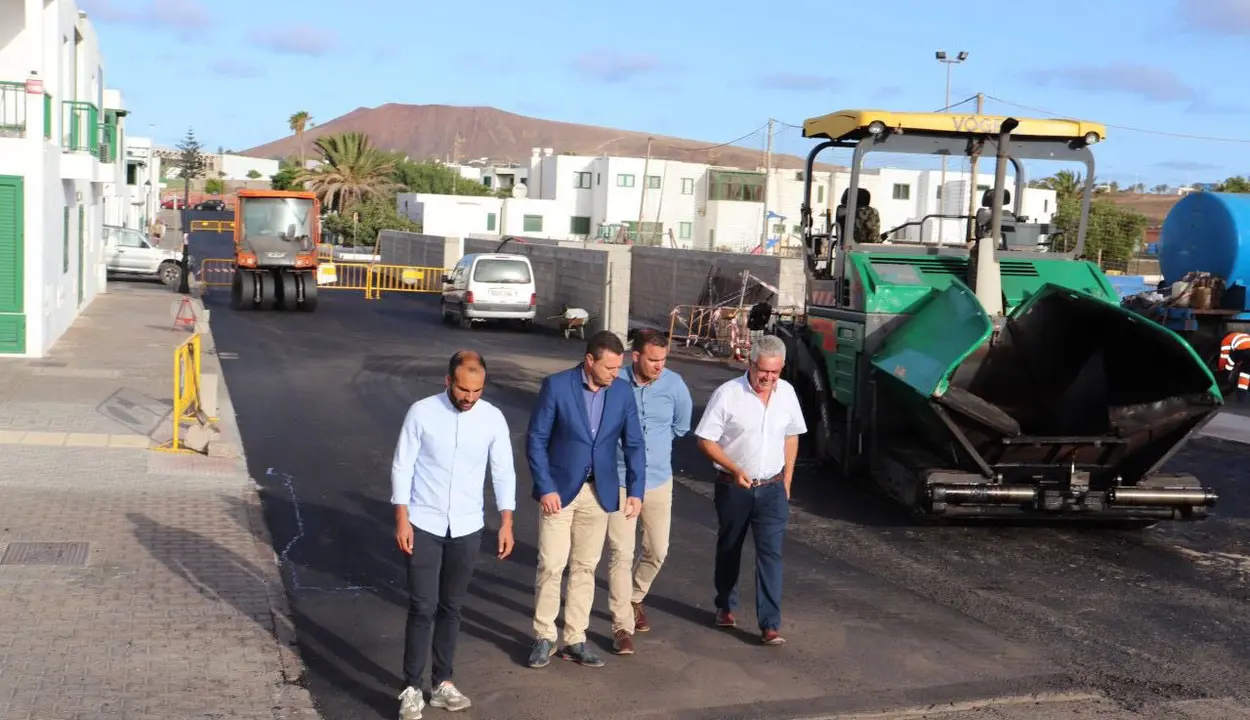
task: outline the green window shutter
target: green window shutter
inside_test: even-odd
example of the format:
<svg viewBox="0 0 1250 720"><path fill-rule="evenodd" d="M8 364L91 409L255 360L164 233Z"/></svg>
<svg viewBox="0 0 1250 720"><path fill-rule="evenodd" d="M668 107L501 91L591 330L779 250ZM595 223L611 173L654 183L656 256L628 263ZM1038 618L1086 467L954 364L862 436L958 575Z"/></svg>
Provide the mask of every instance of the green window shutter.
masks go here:
<svg viewBox="0 0 1250 720"><path fill-rule="evenodd" d="M24 178L12 176L0 176L0 354L23 354L26 350L26 332L24 310Z"/></svg>
<svg viewBox="0 0 1250 720"><path fill-rule="evenodd" d="M81 307L85 295L84 282L85 278L83 257L84 253L85 233L85 206L79 204L78 211L78 242L77 253L78 261L78 274L77 291L78 303Z"/></svg>
<svg viewBox="0 0 1250 720"><path fill-rule="evenodd" d="M24 313L24 185L22 177L0 176L0 313Z"/></svg>
<svg viewBox="0 0 1250 720"><path fill-rule="evenodd" d="M69 267L69 249L70 227L70 212L68 207L63 208L63 230L62 253L63 261L62 265L63 273L68 273Z"/></svg>

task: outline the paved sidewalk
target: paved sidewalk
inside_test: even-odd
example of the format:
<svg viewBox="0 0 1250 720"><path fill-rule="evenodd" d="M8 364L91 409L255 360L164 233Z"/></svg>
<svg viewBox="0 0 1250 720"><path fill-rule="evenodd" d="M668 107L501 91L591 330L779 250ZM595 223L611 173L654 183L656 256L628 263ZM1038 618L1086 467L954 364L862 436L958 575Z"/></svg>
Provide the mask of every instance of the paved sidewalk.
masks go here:
<svg viewBox="0 0 1250 720"><path fill-rule="evenodd" d="M98 298L44 361L0 360L0 636L0 718L11 720L226 718L237 720L316 718L311 699L299 684L301 671L280 580L254 488L241 457L180 456L148 449L154 441L168 438L172 390L172 351L189 333L172 329L171 304L180 297L157 285L110 282L109 293ZM224 440L241 447L224 381L219 396ZM203 372L222 374L206 336Z"/></svg>

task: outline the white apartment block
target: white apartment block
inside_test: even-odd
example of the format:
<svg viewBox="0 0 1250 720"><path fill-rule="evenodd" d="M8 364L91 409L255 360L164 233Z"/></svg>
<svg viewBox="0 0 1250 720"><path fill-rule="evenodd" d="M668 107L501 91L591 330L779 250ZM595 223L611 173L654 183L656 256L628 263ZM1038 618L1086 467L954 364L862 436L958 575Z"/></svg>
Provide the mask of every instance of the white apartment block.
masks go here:
<svg viewBox="0 0 1250 720"><path fill-rule="evenodd" d="M125 108L120 92L106 88L103 63L94 27L72 0L0 0L0 355L41 357L53 346L80 313L107 284L102 249L102 226L108 218L122 218L130 207L118 192L127 182Z"/></svg>
<svg viewBox="0 0 1250 720"><path fill-rule="evenodd" d="M492 234L575 240L628 240L683 248L745 252L757 250L766 231L769 249L776 243L798 242L804 172L791 169L774 169L766 175L761 169L745 170L668 160L624 157L560 155L536 150L525 178L526 188L509 199L404 193L398 199L398 212L422 224L426 234L453 236ZM969 214L970 173L948 169L943 193L940 170L864 169L859 184L871 193L871 205L879 211L883 233L933 214ZM823 210L835 211L849 183L849 171L823 172L814 174L812 194L816 228L824 228ZM953 243L962 239L965 223L956 219L932 220L899 229L893 237L915 241ZM1055 192L1042 189L1026 189L1022 214L1044 223L1055 213ZM975 209L980 207L982 191L993 186L992 172L977 172Z"/></svg>
<svg viewBox="0 0 1250 720"><path fill-rule="evenodd" d="M107 214L104 224L131 228L146 232L157 219L161 189L165 186L161 179L161 156L153 151L153 144L150 138L127 137L125 141L125 182L114 190L118 200L116 212Z"/></svg>
<svg viewBox="0 0 1250 720"><path fill-rule="evenodd" d="M269 180L271 176L277 174L280 168L279 160L224 153L202 153L205 163L205 174L202 179L217 179L225 181ZM178 177L180 172L176 165L182 153L176 148L159 147L154 150L156 157L165 161L171 166L167 173L168 177ZM312 167L319 163L310 159L306 162Z"/></svg>

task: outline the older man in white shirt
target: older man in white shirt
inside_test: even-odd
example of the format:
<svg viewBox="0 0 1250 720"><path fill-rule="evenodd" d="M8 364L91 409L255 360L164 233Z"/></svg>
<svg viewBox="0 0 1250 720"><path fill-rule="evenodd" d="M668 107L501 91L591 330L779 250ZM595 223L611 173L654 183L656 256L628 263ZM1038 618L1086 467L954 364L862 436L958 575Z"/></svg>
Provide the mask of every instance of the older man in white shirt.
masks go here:
<svg viewBox="0 0 1250 720"><path fill-rule="evenodd" d="M799 401L792 385L779 377L786 359L786 347L779 337L765 335L752 345L747 373L723 384L713 392L695 432L700 450L713 462L718 472L713 496L718 518L718 532L714 573L716 625L728 628L736 626L735 611L742 550L748 529L752 532L756 558L756 613L763 644L777 646L786 642L780 634L782 587L782 550L789 513L789 501L799 436L807 431Z"/></svg>
<svg viewBox="0 0 1250 720"><path fill-rule="evenodd" d="M501 410L481 398L486 378L485 360L473 351L459 351L449 361L445 392L416 401L407 413L394 454L391 477L397 544L408 557L409 600L403 667L405 688L400 695L400 720L420 720L426 702L420 683L432 648L431 706L456 711L470 707L470 700L452 684L452 666L461 617L460 612L472 576L484 525L484 497L485 471L489 462L496 506L501 515L496 557L504 560L514 548L512 515L515 508L515 475L509 429Z"/></svg>

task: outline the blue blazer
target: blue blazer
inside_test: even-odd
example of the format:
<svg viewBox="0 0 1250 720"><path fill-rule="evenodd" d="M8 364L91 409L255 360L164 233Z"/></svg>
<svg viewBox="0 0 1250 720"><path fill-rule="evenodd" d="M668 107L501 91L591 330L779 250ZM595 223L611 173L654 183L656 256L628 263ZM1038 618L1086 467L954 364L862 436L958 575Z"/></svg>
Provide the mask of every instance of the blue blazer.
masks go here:
<svg viewBox="0 0 1250 720"><path fill-rule="evenodd" d="M606 393L600 426L596 436L592 437L583 392L583 365L553 374L543 380L536 405L531 414L527 434L527 458L533 481L532 497L536 500L552 492L558 492L562 505L567 506L574 500L588 474L593 468L596 493L603 508L610 513L620 509L619 491L621 486L617 460L617 448L623 446L626 466L625 485L628 497L643 498L645 486L645 446L634 394L628 380L619 377L608 387L600 391Z"/></svg>

